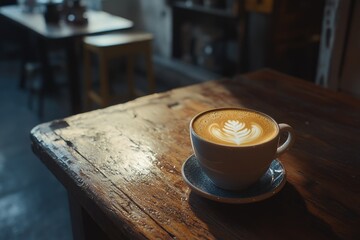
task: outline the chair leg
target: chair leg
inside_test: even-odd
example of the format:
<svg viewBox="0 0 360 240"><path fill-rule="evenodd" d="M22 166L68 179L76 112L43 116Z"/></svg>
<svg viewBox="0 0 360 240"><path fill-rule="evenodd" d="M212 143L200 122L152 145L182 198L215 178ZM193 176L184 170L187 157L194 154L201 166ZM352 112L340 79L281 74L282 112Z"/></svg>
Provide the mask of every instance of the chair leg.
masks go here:
<svg viewBox="0 0 360 240"><path fill-rule="evenodd" d="M90 51L86 49L86 47L85 46L83 56L84 54L84 74L83 72L84 80L84 109L86 110L90 110L91 106L91 99L89 95L91 90L92 90L92 83L91 64L91 60Z"/></svg>
<svg viewBox="0 0 360 240"><path fill-rule="evenodd" d="M100 71L100 95L102 99L102 107L105 107L110 105L110 89L109 85L108 72L107 59L105 55L103 54L102 53L99 57Z"/></svg>
<svg viewBox="0 0 360 240"><path fill-rule="evenodd" d="M22 42L22 46L23 50L21 58L21 67L20 71L19 88L21 89L25 89L27 74L26 65L29 59L29 47L30 49L29 42L29 38L27 35L25 38L24 36L24 41Z"/></svg>
<svg viewBox="0 0 360 240"><path fill-rule="evenodd" d="M128 87L129 97L131 98L135 96L134 79L134 57L133 55L129 55L127 58L127 77Z"/></svg>
<svg viewBox="0 0 360 240"><path fill-rule="evenodd" d="M150 41L147 52L146 53L146 61L147 73L149 93L153 93L155 90L155 83L153 69L152 52L151 42Z"/></svg>

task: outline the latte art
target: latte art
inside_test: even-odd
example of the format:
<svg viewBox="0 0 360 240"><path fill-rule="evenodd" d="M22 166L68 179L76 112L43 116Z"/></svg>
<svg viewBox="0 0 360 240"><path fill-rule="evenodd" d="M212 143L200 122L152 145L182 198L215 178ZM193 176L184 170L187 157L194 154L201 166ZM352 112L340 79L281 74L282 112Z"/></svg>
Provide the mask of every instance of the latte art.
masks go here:
<svg viewBox="0 0 360 240"><path fill-rule="evenodd" d="M218 123L214 123L209 126L209 133L216 138L225 142L234 144L239 145L252 142L260 137L263 131L260 125L256 124L257 123L251 122L249 128L245 126L246 124L237 120L227 120L222 129Z"/></svg>
<svg viewBox="0 0 360 240"><path fill-rule="evenodd" d="M198 116L193 120L192 127L195 132L202 138L213 143L217 144L233 146L250 146L264 143L272 139L277 135L278 131L277 125L275 121L265 115L254 111L243 109L215 109L217 110L208 111Z"/></svg>

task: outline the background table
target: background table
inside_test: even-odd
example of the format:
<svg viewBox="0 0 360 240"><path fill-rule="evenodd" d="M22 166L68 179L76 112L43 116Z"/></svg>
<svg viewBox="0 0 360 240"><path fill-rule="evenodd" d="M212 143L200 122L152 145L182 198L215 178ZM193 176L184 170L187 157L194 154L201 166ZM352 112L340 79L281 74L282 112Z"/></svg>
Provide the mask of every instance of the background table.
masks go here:
<svg viewBox="0 0 360 240"><path fill-rule="evenodd" d="M73 213L77 202L81 207L82 224L85 235L95 228L91 218L111 239L125 236L130 238L171 239L328 239L344 238L353 239L360 237L360 180L360 161L358 149L360 145L360 101L350 97L323 89L308 82L269 70L265 70L236 77L232 80L212 81L145 97L123 104L39 125L31 131L32 149L67 189L71 198ZM181 166L192 152L190 143L188 126L192 117L199 112L210 108L232 106L251 108L267 113L279 122L284 122L293 126L297 134L297 140L292 149L279 158L287 171L287 184L276 196L258 203L237 205L219 203L199 197L190 190L181 177Z"/></svg>
<svg viewBox="0 0 360 240"><path fill-rule="evenodd" d="M79 113L81 110L81 96L80 85L81 79L78 72L79 64L82 61L77 57L78 41L82 36L118 31L131 28L133 25L132 21L101 11L94 11L90 10L87 12L88 18L88 24L83 26L76 26L67 24L63 21L60 21L58 25L50 24L46 24L42 13L38 10L30 13L23 12L19 6L5 6L0 8L0 14L20 26L33 33L35 33L38 38L39 44L40 59L43 71L42 72L44 84L51 79L51 75L48 56L47 57L48 50L47 46L51 41L64 42L67 55L68 82L70 92L71 104L73 113ZM34 46L25 45L24 53L29 48Z"/></svg>

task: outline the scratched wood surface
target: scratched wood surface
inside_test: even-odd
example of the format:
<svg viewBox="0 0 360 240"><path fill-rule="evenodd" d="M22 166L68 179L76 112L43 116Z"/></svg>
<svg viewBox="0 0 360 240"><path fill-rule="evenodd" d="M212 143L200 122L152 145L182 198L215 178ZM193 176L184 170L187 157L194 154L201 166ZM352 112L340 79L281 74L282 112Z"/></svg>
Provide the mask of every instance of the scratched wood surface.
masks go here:
<svg viewBox="0 0 360 240"><path fill-rule="evenodd" d="M148 96L123 104L104 109L77 115L37 126L31 131L32 147L37 155L110 237L116 239L120 236L126 236L130 239L328 239L360 239L360 160L358 148L360 144L360 100L326 90L304 81L269 70L264 70L237 77L232 80L217 80ZM199 112L210 108L232 106L251 108L267 113L279 122L284 122L294 126L298 138L292 149L280 157L287 172L287 183L282 191L272 198L259 203L240 205L222 204L205 199L192 193L181 177L181 166L186 158L192 154L188 126L192 117Z"/></svg>

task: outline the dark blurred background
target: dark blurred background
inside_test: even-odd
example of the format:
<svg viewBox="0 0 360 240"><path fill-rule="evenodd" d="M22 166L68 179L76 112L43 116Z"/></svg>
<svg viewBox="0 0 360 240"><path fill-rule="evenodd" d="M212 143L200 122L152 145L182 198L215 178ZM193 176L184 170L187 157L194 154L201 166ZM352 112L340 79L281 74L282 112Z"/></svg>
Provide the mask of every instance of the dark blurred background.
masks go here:
<svg viewBox="0 0 360 240"><path fill-rule="evenodd" d="M360 95L360 69L358 57L360 53L359 36L360 18L360 1L290 0L155 0L89 0L84 2L88 8L99 9L132 20L135 24L134 29L152 33L154 37L154 70L157 87L155 92L160 92L183 86L224 77L233 77L234 75L263 68L271 68L335 90L356 96ZM33 154L30 147L29 132L37 124L71 115L67 87L65 58L62 49L51 45L50 59L55 78L54 83L56 87L45 94L44 114L40 119L37 113L37 92L40 76L40 70L37 47L31 34L0 16L0 239L72 239L71 228L66 191L61 185ZM23 56L24 39L31 45L30 57L26 63L26 72L27 80L24 88L19 88L19 82ZM124 62L119 60L111 65L109 71L112 78L121 78L125 71ZM135 77L139 88L145 88L145 72L142 62L137 64ZM0 0L0 6L17 4L17 0Z"/></svg>

